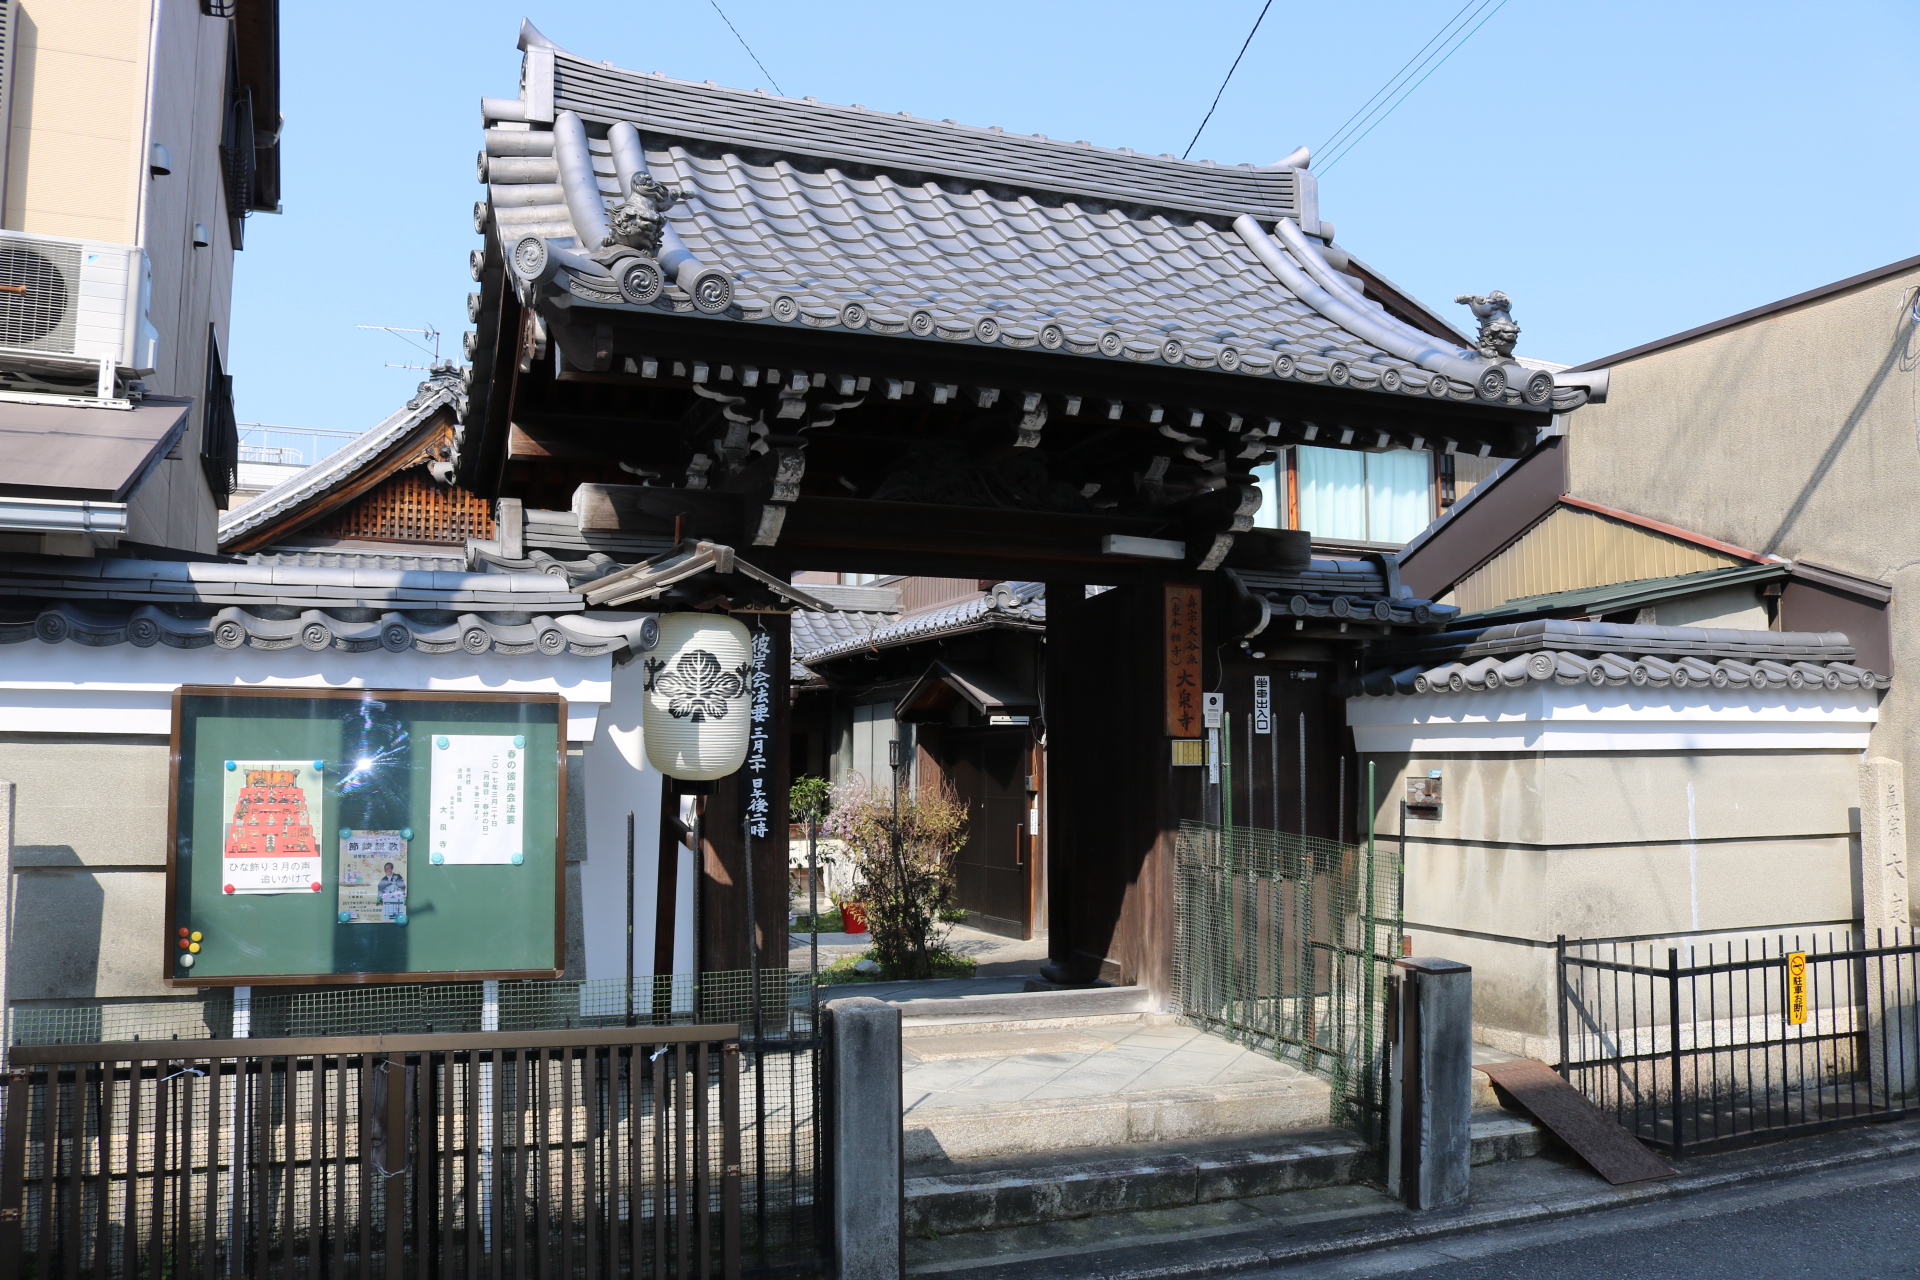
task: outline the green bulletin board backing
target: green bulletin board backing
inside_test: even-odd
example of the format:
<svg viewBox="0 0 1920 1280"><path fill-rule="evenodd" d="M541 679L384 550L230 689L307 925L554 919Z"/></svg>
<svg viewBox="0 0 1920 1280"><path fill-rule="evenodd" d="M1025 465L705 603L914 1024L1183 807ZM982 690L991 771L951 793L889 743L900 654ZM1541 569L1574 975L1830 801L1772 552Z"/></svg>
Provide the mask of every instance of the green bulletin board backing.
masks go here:
<svg viewBox="0 0 1920 1280"><path fill-rule="evenodd" d="M559 977L564 966L564 700L559 695L184 687L175 694L167 926L161 940L165 982L176 987L294 983L364 983ZM478 751L492 753L482 784L492 798L477 810L470 792L463 813L484 812L491 827L442 822L433 811L436 766L445 803L455 785L476 786L459 768ZM254 814L236 826L251 844L230 843L229 823L237 811ZM343 844L343 833L377 835L382 843ZM248 850L272 853L272 861L236 861ZM442 834L450 830L488 832L471 840ZM256 832L278 832L277 847ZM347 848L376 851L348 858Z"/></svg>

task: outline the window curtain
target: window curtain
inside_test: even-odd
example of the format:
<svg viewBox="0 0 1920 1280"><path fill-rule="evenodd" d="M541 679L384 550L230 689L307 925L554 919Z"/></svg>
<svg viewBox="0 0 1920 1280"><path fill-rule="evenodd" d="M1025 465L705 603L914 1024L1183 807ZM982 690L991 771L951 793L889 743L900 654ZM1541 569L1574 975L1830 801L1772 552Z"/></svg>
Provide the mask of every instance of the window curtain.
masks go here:
<svg viewBox="0 0 1920 1280"><path fill-rule="evenodd" d="M1423 451L1395 450L1367 455L1369 541L1403 544L1417 536L1432 520L1432 491L1431 455Z"/></svg>
<svg viewBox="0 0 1920 1280"><path fill-rule="evenodd" d="M1298 488L1300 527L1322 538L1367 540L1367 454L1356 451L1304 446L1297 446Z"/></svg>
<svg viewBox="0 0 1920 1280"><path fill-rule="evenodd" d="M1260 489L1261 504L1254 523L1257 528L1279 529L1288 527L1287 520L1285 484L1285 467L1283 463L1271 463L1255 468L1253 473Z"/></svg>

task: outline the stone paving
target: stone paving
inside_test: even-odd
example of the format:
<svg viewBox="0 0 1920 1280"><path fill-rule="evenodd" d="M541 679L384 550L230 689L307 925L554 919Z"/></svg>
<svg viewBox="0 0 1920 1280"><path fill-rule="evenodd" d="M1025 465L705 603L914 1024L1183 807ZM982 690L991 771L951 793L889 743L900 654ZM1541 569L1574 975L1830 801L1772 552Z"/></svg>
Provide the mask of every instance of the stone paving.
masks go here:
<svg viewBox="0 0 1920 1280"><path fill-rule="evenodd" d="M903 1057L903 1104L907 1113L993 1103L1096 1098L1163 1090L1304 1079L1302 1071L1186 1026L1121 1023L1075 1028L1071 1034L1082 1038L1073 1048L1063 1041L1062 1030L1008 1031L926 1037L927 1057L915 1052L916 1037L905 1037ZM962 1055L967 1041L979 1041L979 1055Z"/></svg>

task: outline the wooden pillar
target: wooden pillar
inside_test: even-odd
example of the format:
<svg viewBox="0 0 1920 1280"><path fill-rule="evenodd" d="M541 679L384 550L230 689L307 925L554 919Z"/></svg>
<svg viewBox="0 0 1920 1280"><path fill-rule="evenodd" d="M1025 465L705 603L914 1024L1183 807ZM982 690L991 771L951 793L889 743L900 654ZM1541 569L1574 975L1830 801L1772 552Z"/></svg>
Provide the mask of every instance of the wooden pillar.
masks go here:
<svg viewBox="0 0 1920 1280"><path fill-rule="evenodd" d="M753 691L751 701L763 704L767 717L754 728L764 764L758 770L752 746L747 767L716 782L714 794L706 798L701 833L700 969L704 972L737 971L749 968L747 867L743 841L751 844L759 967L787 967L789 732L790 620L783 614L742 615L756 640L766 635L765 684ZM748 841L742 816L751 816L755 833ZM765 806L748 815L748 805L757 794Z"/></svg>
<svg viewBox="0 0 1920 1280"><path fill-rule="evenodd" d="M1047 845L1049 964L1043 975L1057 982L1083 983L1101 979L1145 985L1162 999L1170 991L1173 932L1172 841L1182 812L1197 812L1202 769L1171 767L1166 722L1166 588L1160 585L1120 586L1088 599L1080 585L1049 585L1046 704L1048 760Z"/></svg>

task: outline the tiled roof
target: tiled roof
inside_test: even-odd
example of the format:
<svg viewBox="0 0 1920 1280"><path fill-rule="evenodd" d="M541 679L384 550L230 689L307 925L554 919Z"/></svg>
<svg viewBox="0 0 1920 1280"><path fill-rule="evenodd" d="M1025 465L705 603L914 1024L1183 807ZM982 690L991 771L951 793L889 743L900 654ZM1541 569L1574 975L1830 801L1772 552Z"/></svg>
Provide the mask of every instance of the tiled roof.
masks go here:
<svg viewBox="0 0 1920 1280"><path fill-rule="evenodd" d="M428 551L414 552L332 547L304 548L283 546L244 554L240 557L247 564L269 568L289 568L368 569L396 571L462 573L468 570L468 556L460 552L435 553Z"/></svg>
<svg viewBox="0 0 1920 1280"><path fill-rule="evenodd" d="M1345 693L1374 696L1481 691L1551 681L1561 684L1687 688L1886 689L1890 678L1855 665L1853 647L1842 633L1787 633L1753 630L1650 626L1542 620L1425 637L1415 642L1383 647L1372 659L1378 668L1347 684Z"/></svg>
<svg viewBox="0 0 1920 1280"><path fill-rule="evenodd" d="M33 607L0 598L0 646L30 640L104 647L127 643L140 647L286 649L444 653L560 654L593 655L651 648L658 624L651 618L616 623L578 614L373 610L233 606L190 614L158 605L100 602L91 608L67 599Z"/></svg>
<svg viewBox="0 0 1920 1280"><path fill-rule="evenodd" d="M649 618L616 621L584 615L585 602L563 579L549 573L469 573L291 564L281 554L250 563L0 554L0 644L68 641L97 648L115 645L325 650L594 655L651 648L658 624Z"/></svg>
<svg viewBox="0 0 1920 1280"><path fill-rule="evenodd" d="M1371 695L1456 693L1518 687L1540 682L1602 686L1750 688L1825 689L1888 689L1891 679L1845 662L1779 662L1766 658L1747 663L1732 659L1710 660L1689 656L1675 660L1646 654L1637 657L1609 652L1590 657L1565 651L1539 650L1521 654L1369 674L1347 691Z"/></svg>
<svg viewBox="0 0 1920 1280"><path fill-rule="evenodd" d="M547 290L569 303L630 310L705 311L772 326L863 331L921 342L1059 350L1092 359L1205 369L1446 399L1573 409L1588 393L1548 372L1489 358L1413 327L1365 297L1319 218L1313 178L1303 163L1259 168L1193 163L720 88L620 70L560 52L532 33L521 100L486 99L482 115L511 126L489 129L480 172L489 196L476 210L476 225L493 232L528 297ZM668 290L651 301L626 302L613 275L586 256L600 249L609 203L623 200L638 172L684 190L688 199L669 208L660 265Z"/></svg>
<svg viewBox="0 0 1920 1280"><path fill-rule="evenodd" d="M444 406L457 406L462 394L459 375L450 370L423 381L407 405L346 446L219 517L218 540L224 546L284 514L323 496L358 473L363 466L409 435Z"/></svg>
<svg viewBox="0 0 1920 1280"><path fill-rule="evenodd" d="M0 598L25 597L91 603L108 600L205 610L229 605L332 609L580 612L585 602L563 582L545 573L455 573L357 568L279 567L255 564L0 554Z"/></svg>
<svg viewBox="0 0 1920 1280"><path fill-rule="evenodd" d="M796 661L812 666L854 653L912 643L919 640L992 628L1008 628L1037 631L1044 629L1045 615L1044 583L1003 582L979 598L904 618L803 651L797 633L793 648Z"/></svg>
<svg viewBox="0 0 1920 1280"><path fill-rule="evenodd" d="M1248 569L1227 570L1234 580L1264 603L1270 617L1354 620L1405 626L1441 625L1457 614L1458 608L1412 597L1387 570L1391 556L1371 560L1315 558L1303 569L1289 572Z"/></svg>

